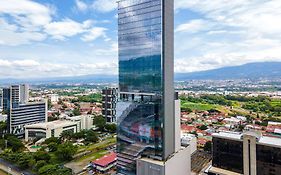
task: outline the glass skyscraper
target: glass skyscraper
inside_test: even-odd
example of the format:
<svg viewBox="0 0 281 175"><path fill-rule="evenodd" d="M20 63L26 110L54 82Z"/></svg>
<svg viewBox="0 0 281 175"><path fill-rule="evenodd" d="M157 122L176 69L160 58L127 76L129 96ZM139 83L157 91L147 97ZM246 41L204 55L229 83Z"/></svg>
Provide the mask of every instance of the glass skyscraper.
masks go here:
<svg viewBox="0 0 281 175"><path fill-rule="evenodd" d="M117 147L118 157L117 166L119 174L131 175L136 174L136 159L143 157L147 157L160 160L166 160L175 150L174 132L175 128L174 113L173 60L173 0L120 0L118 3L118 29L119 51L119 78L120 100L124 109L117 119L118 127L118 142Z"/></svg>

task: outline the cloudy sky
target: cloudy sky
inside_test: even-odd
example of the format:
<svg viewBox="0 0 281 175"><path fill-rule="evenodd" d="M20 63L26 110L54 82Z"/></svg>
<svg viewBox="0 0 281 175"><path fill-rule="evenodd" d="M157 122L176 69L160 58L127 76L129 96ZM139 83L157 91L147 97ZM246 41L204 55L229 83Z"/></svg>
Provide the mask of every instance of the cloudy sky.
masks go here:
<svg viewBox="0 0 281 175"><path fill-rule="evenodd" d="M117 35L116 0L0 0L0 78L50 77L91 74L117 74ZM239 65L252 62L273 61L281 61L281 0L175 0L175 72L189 72L212 69L226 66Z"/></svg>

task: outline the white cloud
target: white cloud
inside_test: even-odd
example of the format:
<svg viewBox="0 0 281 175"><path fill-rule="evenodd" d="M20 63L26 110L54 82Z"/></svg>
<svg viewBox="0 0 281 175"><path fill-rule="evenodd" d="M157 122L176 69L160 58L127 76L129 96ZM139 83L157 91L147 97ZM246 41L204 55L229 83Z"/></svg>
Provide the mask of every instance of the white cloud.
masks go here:
<svg viewBox="0 0 281 175"><path fill-rule="evenodd" d="M176 58L176 72L188 72L212 69L226 66L239 65L252 62L273 61L281 61L281 10L281 1L277 0L267 0L269 1L259 0L254 1L248 0L237 0L233 1L223 0L195 0L191 1L181 0L175 1L175 9L184 13L192 12L198 15L197 19L191 20L184 24L179 25L176 30ZM196 34L199 30L201 35ZM188 12L183 10L188 8Z"/></svg>
<svg viewBox="0 0 281 175"><path fill-rule="evenodd" d="M106 62L100 63L90 64L86 63L74 64L60 64L54 63L40 62L33 60L16 60L12 61L0 59L0 78L7 78L11 77L24 78L47 77L70 76L84 75L91 74L117 74L117 64L110 62L104 63Z"/></svg>
<svg viewBox="0 0 281 175"><path fill-rule="evenodd" d="M100 37L104 37L107 38L105 32L108 29L101 27L95 27L90 30L84 35L83 35L81 39L84 41L88 41L87 42L95 40Z"/></svg>
<svg viewBox="0 0 281 175"><path fill-rule="evenodd" d="M0 0L0 45L9 45L14 46L31 43L33 41L42 41L46 38L46 34L39 32L43 27L50 22L52 17L53 11L48 7L38 3L32 1L26 0L11 0L7 1L3 0Z"/></svg>
<svg viewBox="0 0 281 175"><path fill-rule="evenodd" d="M43 5L29 0L1 0L0 3L0 14L6 14L14 17L17 19L17 23L23 26L24 27L31 25L35 27L40 26L47 24L51 21L52 10L46 6Z"/></svg>
<svg viewBox="0 0 281 175"><path fill-rule="evenodd" d="M67 37L69 37L85 32L85 31L89 26L86 21L84 26L82 23L79 23L70 19L63 19L65 20L50 23L45 26L45 32L52 36L52 37L56 39L63 40Z"/></svg>
<svg viewBox="0 0 281 175"><path fill-rule="evenodd" d="M94 0L93 4L92 5L93 9L100 12L104 12L103 13L112 11L117 8L117 4L116 0Z"/></svg>
<svg viewBox="0 0 281 175"><path fill-rule="evenodd" d="M78 10L82 11L86 11L88 9L88 5L84 2L81 0L75 0L76 5Z"/></svg>
<svg viewBox="0 0 281 175"><path fill-rule="evenodd" d="M4 19L0 18L0 45L6 45L15 46L21 44L26 44L31 42L32 41L41 41L45 39L47 37L43 34L38 32L28 31L19 31L18 28L19 28L18 26L14 24L10 24Z"/></svg>
<svg viewBox="0 0 281 175"><path fill-rule="evenodd" d="M184 32L195 33L200 31L209 29L209 26L210 28L212 24L210 22L200 19L195 19L197 20L192 20L187 23L182 24L178 26L175 30L177 32Z"/></svg>

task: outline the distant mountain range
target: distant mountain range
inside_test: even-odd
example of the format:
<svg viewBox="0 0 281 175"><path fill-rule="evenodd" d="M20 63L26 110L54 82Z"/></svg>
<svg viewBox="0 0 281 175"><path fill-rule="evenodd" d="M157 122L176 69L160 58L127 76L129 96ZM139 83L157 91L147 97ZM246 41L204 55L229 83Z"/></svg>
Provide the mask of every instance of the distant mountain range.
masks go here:
<svg viewBox="0 0 281 175"><path fill-rule="evenodd" d="M179 81L184 80L189 80L191 79L195 80L202 79L218 80L222 79L248 79L269 78L281 78L281 62L259 62L257 63L252 63L246 64L239 66L226 67L217 69L204 71L188 73L179 73L175 75L175 79Z"/></svg>
<svg viewBox="0 0 281 175"><path fill-rule="evenodd" d="M201 80L206 79L210 80L229 79L247 79L270 78L281 78L281 62L261 62L257 63L253 63L245 64L240 66L226 67L212 70L195 72L189 73L175 73L175 81L194 80ZM23 79L0 79L0 84L24 83L28 83L32 84L37 83L114 83L118 81L117 75L82 75L84 76L64 77L43 78Z"/></svg>

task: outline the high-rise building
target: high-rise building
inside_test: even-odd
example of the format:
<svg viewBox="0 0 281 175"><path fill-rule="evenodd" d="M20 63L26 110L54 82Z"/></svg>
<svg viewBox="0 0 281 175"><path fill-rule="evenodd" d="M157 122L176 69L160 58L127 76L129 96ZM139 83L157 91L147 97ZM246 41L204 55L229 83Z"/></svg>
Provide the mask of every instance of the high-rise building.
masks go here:
<svg viewBox="0 0 281 175"><path fill-rule="evenodd" d="M213 154L212 167L208 169L209 174L223 175L227 174L240 175L242 174L247 175L279 175L281 171L281 138L270 137L266 136L262 136L260 133L248 131L244 133L222 132L213 134Z"/></svg>
<svg viewBox="0 0 281 175"><path fill-rule="evenodd" d="M3 91L3 109L4 111L8 111L11 107L16 106L20 103L27 103L29 98L29 86L26 84L22 84L24 85L13 85L8 88L4 88Z"/></svg>
<svg viewBox="0 0 281 175"><path fill-rule="evenodd" d="M19 95L19 99L20 103L27 103L29 99L29 85L27 84L21 84L23 85L19 85L19 93L20 91Z"/></svg>
<svg viewBox="0 0 281 175"><path fill-rule="evenodd" d="M3 105L3 90L1 88L0 93L0 111L2 111Z"/></svg>
<svg viewBox="0 0 281 175"><path fill-rule="evenodd" d="M3 100L3 111L7 113L10 108L11 104L11 93L10 88L4 88L3 91L3 98L2 96Z"/></svg>
<svg viewBox="0 0 281 175"><path fill-rule="evenodd" d="M174 28L173 15L174 6L172 0L120 0L118 3L118 29L119 51L119 85L120 101L126 108L117 119L118 128L117 131L118 137L117 150L118 154L117 168L118 174L131 175L137 174L141 175L146 174L169 174L172 168L178 168L175 172L181 174L179 170L188 167L188 154L185 160L183 155L176 154L180 142L179 123L176 123L175 110L174 78L173 43ZM187 165L179 168L174 165L176 159L180 165L182 163ZM185 175L190 173L184 172Z"/></svg>
<svg viewBox="0 0 281 175"><path fill-rule="evenodd" d="M106 120L106 122L113 123L111 122L116 122L116 111L117 95L117 89L115 88L106 88L102 90L102 113Z"/></svg>
<svg viewBox="0 0 281 175"><path fill-rule="evenodd" d="M13 107L9 110L7 122L8 126L8 132L15 135L19 137L23 137L25 132L24 131L24 126L28 124L32 124L36 123L47 122L47 102L35 102L37 103L33 103L19 104L18 105Z"/></svg>

